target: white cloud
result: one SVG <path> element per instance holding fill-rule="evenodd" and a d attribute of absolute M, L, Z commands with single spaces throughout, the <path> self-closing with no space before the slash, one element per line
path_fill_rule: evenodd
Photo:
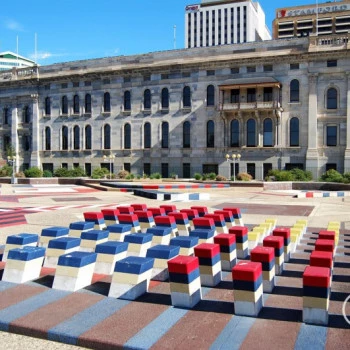
<path fill-rule="evenodd" d="M 7 29 L 15 31 L 24 31 L 24 30 L 21 24 L 16 21 L 12 19 L 9 19 L 5 21 L 5 25 Z"/>
<path fill-rule="evenodd" d="M 68 55 L 64 53 L 52 53 L 48 51 L 39 51 L 35 54 L 36 53 L 31 53 L 29 56 L 30 59 L 33 60 L 41 61 L 57 57 L 61 57 L 66 56 Z"/>

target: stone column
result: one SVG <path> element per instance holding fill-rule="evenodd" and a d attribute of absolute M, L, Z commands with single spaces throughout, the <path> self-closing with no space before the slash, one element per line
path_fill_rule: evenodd
<path fill-rule="evenodd" d="M 344 158 L 344 173 L 350 171 L 350 73 L 347 73 L 347 96 L 346 103 L 347 107 L 346 132 L 346 146 Z"/>
<path fill-rule="evenodd" d="M 18 113 L 17 100 L 14 100 L 13 105 L 11 109 L 11 145 L 13 149 L 14 153 L 13 155 L 17 156 L 16 157 L 14 169 L 14 172 L 17 173 L 19 168 L 19 162 L 20 164 L 19 157 L 19 146 L 18 125 Z"/>
<path fill-rule="evenodd" d="M 37 94 L 33 94 L 32 96 L 31 94 L 32 102 L 32 145 L 31 150 L 32 148 L 31 157 L 31 166 L 35 166 L 41 168 L 41 164 L 39 152 L 40 148 L 40 140 L 39 119 L 39 97 Z"/>
<path fill-rule="evenodd" d="M 309 93 L 308 116 L 308 147 L 306 157 L 306 170 L 310 170 L 313 174 L 315 180 L 319 175 L 317 140 L 317 112 L 318 108 L 317 99 L 317 78 L 318 74 L 309 74 Z"/>

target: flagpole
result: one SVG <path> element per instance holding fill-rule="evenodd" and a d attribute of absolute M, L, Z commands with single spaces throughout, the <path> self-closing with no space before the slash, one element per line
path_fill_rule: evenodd
<path fill-rule="evenodd" d="M 316 36 L 318 36 L 318 0 L 316 0 Z"/>

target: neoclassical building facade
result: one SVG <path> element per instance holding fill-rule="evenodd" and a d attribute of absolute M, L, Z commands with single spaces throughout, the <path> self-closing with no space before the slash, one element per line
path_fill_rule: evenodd
<path fill-rule="evenodd" d="M 6 160 L 8 146 L 12 147 L 17 155 L 16 166 L 17 171 L 33 166 L 52 171 L 60 167 L 72 168 L 79 165 L 89 174 L 97 167 L 110 168 L 115 174 L 122 168 L 139 175 L 160 172 L 164 178 L 175 174 L 182 178 L 191 178 L 196 172 L 203 173 L 213 172 L 229 177 L 238 172 L 249 172 L 255 179 L 262 180 L 270 169 L 289 169 L 297 167 L 312 171 L 315 178 L 331 167 L 343 172 L 350 171 L 350 34 L 316 37 L 316 36 L 259 42 L 158 52 L 132 56 L 122 56 L 71 62 L 0 72 L 0 144 L 2 156 Z M 241 156 L 233 161 L 232 154 Z"/>

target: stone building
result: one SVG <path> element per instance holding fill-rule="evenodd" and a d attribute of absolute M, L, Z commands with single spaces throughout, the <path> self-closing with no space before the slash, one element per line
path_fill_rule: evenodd
<path fill-rule="evenodd" d="M 89 174 L 96 167 L 111 167 L 113 173 L 125 168 L 135 174 L 161 172 L 164 178 L 176 173 L 180 177 L 192 177 L 195 172 L 205 173 L 213 171 L 227 177 L 239 172 L 249 172 L 257 179 L 262 179 L 269 169 L 287 169 L 298 167 L 311 170 L 316 178 L 328 168 L 335 168 L 341 172 L 350 171 L 350 78 L 349 33 L 340 35 L 294 38 L 280 40 L 167 51 L 131 56 L 122 56 L 64 63 L 14 70 L 0 73 L 0 137 L 2 156 L 6 159 L 6 146 L 11 145 L 17 154 L 16 165 L 18 171 L 34 165 L 52 171 L 59 167 L 83 166 Z M 239 160 L 232 161 L 232 154 L 241 156 Z"/>

